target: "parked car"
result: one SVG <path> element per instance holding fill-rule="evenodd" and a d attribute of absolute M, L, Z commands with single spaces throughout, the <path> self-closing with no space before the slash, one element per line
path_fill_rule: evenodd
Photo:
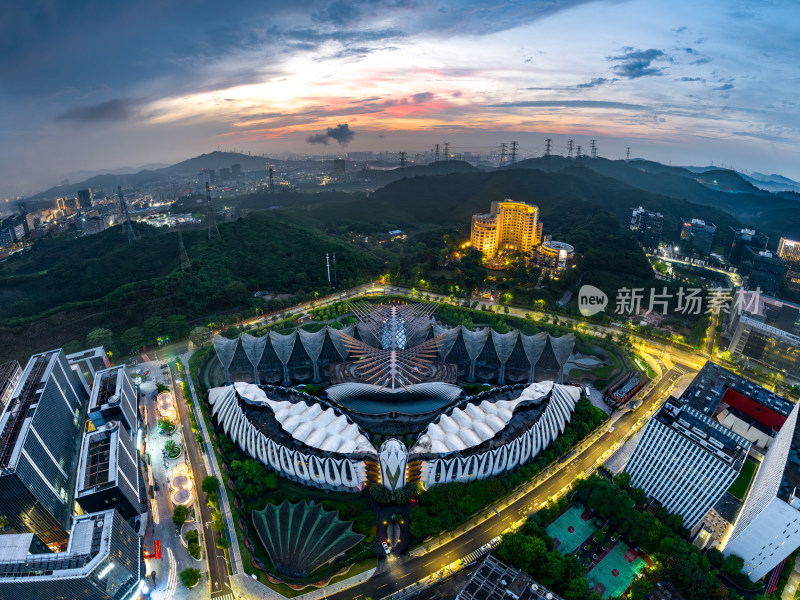
<path fill-rule="evenodd" d="M 391 550 L 389 546 L 385 540 L 383 543 L 382 541 L 382 546 L 384 551 L 387 556 L 391 554 Z"/>

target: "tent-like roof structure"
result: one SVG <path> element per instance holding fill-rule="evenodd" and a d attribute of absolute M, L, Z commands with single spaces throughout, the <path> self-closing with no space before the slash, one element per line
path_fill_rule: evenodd
<path fill-rule="evenodd" d="M 291 504 L 286 500 L 280 505 L 268 504 L 262 511 L 252 511 L 251 516 L 258 536 L 270 557 L 272 564 L 279 573 L 288 577 L 297 578 L 307 577 L 322 565 L 342 554 L 360 542 L 365 537 L 352 531 L 352 523 L 340 520 L 336 512 L 322 510 L 321 506 L 313 502 L 309 503 L 302 502 Z"/>
<path fill-rule="evenodd" d="M 264 391 L 256 385 L 238 382 L 234 384 L 237 393 L 251 404 L 259 404 L 269 407 L 283 430 L 292 437 L 308 446 L 328 452 L 334 452 L 343 454 L 360 453 L 368 453 L 375 454 L 375 449 L 368 439 L 363 435 L 356 424 L 349 421 L 346 416 L 339 415 L 331 408 L 324 409 L 318 404 L 309 405 L 304 402 L 277 401 L 269 399 Z"/>

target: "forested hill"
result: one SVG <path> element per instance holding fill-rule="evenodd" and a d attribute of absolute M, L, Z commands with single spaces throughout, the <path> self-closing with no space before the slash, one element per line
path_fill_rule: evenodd
<path fill-rule="evenodd" d="M 458 225 L 467 228 L 475 212 L 487 212 L 492 201 L 508 198 L 539 205 L 546 233 L 568 242 L 569 229 L 582 217 L 583 211 L 576 212 L 574 204 L 580 200 L 590 214 L 598 209 L 604 209 L 616 216 L 621 224 L 629 219 L 630 208 L 641 205 L 648 209 L 662 212 L 665 216 L 664 236 L 668 239 L 679 234 L 681 218 L 688 216 L 706 219 L 716 223 L 721 232 L 738 223 L 736 219 L 717 208 L 690 203 L 685 200 L 643 190 L 620 180 L 605 176 L 575 161 L 570 161 L 568 166 L 555 172 L 546 172 L 523 167 L 491 171 L 401 179 L 374 192 L 368 197 L 314 207 L 312 214 L 326 223 L 367 222 L 378 226 L 389 221 L 401 227 Z M 722 235 L 719 244 L 726 241 Z"/>

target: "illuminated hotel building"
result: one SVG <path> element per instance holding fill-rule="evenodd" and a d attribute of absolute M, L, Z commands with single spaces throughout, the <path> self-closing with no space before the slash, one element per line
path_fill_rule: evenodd
<path fill-rule="evenodd" d="M 539 210 L 537 206 L 508 199 L 502 201 L 491 202 L 491 212 L 472 215 L 471 240 L 472 246 L 489 256 L 495 255 L 498 251 L 507 250 L 523 253 L 529 253 L 542 242 L 542 225 L 539 219 Z"/>
<path fill-rule="evenodd" d="M 781 238 L 778 247 L 778 256 L 794 266 L 800 265 L 800 242 L 791 240 L 786 238 Z"/>

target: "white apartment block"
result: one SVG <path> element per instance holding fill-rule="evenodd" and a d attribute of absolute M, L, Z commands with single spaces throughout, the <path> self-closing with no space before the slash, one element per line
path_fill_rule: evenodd
<path fill-rule="evenodd" d="M 770 447 L 764 459 L 731 534 L 724 547 L 724 554 L 736 554 L 744 559 L 744 571 L 753 582 L 761 578 L 792 553 L 800 544 L 800 498 L 797 493 L 800 482 L 800 432 L 797 427 L 799 405 L 795 405 L 788 418 Z"/>
<path fill-rule="evenodd" d="M 691 529 L 707 514 L 736 478 L 751 447 L 751 442 L 721 425 L 701 412 L 670 397 L 649 422 L 625 469 L 631 475 L 631 485 L 644 489 L 648 496 L 656 500 L 669 511 L 682 517 L 684 526 Z"/>

